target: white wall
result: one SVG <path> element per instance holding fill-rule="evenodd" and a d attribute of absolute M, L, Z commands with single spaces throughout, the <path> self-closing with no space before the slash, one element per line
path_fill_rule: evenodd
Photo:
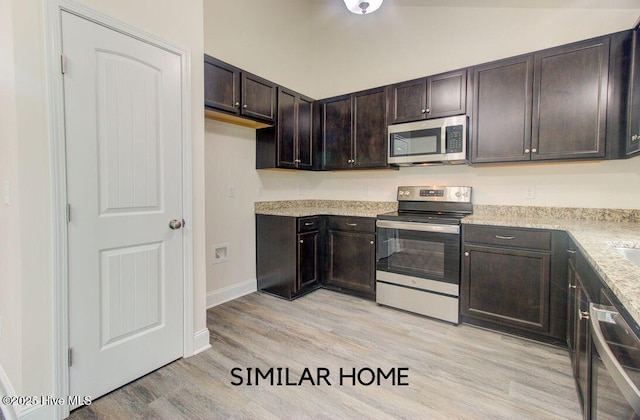
<path fill-rule="evenodd" d="M 5 206 L 0 200 L 0 217 L 3 223 L 0 233 L 0 314 L 3 330 L 0 339 L 0 363 L 17 395 L 53 395 L 53 304 L 51 192 L 49 133 L 45 65 L 44 0 L 0 0 L 0 137 L 0 192 L 5 182 L 9 182 L 12 192 L 12 206 Z M 203 37 L 202 0 L 138 0 L 134 2 L 123 0 L 83 0 L 79 2 L 170 42 L 179 44 L 192 50 L 191 85 L 193 117 L 191 122 L 194 162 L 194 240 L 195 332 L 205 328 L 205 293 L 206 287 L 204 254 L 204 119 L 201 111 L 203 100 Z"/>
<path fill-rule="evenodd" d="M 378 12 L 364 17 L 346 12 L 341 0 L 267 0 L 260 2 L 245 0 L 205 0 L 205 52 L 278 83 L 318 99 L 481 63 L 631 28 L 640 14 L 640 9 L 575 9 L 419 7 L 416 1 L 386 1 Z M 418 184 L 471 185 L 474 189 L 474 203 L 482 204 L 628 208 L 640 208 L 640 193 L 628 187 L 640 181 L 640 158 L 625 161 L 472 167 L 466 166 L 403 168 L 398 171 L 331 172 L 273 171 L 254 169 L 255 137 L 253 130 L 234 127 L 220 122 L 207 122 L 205 129 L 206 144 L 207 244 L 207 291 L 210 296 L 255 278 L 255 266 L 253 205 L 255 201 L 305 198 L 395 201 L 396 186 Z M 231 243 L 231 257 L 227 263 L 212 264 L 211 244 Z M 226 187 L 231 184 L 236 185 L 236 198 L 226 198 Z M 526 186 L 534 187 L 535 199 L 524 199 Z"/>
<path fill-rule="evenodd" d="M 12 5 L 10 0 L 0 0 L 0 201 L 0 220 L 4 221 L 0 236 L 0 320 L 2 331 L 0 338 L 0 363 L 3 367 L 7 376 L 15 380 L 14 387 L 21 387 L 22 371 L 22 336 L 21 332 L 22 318 L 20 304 L 22 295 L 21 284 L 21 268 L 19 263 L 21 259 L 19 186 L 17 158 L 18 154 L 16 118 L 15 86 L 12 15 Z M 2 363 L 7 360 L 14 361 L 10 364 Z M 4 197 L 8 193 L 10 197 Z"/>

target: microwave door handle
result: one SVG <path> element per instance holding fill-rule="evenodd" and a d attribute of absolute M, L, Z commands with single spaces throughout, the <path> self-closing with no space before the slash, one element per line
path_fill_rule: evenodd
<path fill-rule="evenodd" d="M 640 391 L 629 377 L 611 350 L 602 332 L 598 318 L 598 312 L 605 312 L 595 307 L 593 303 L 590 303 L 589 312 L 589 321 L 594 344 L 608 372 L 619 389 L 629 403 L 633 408 L 637 414 L 640 414 Z"/>

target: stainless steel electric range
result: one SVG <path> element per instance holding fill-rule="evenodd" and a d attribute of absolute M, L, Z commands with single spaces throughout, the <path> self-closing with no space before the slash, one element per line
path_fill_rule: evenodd
<path fill-rule="evenodd" d="M 459 324 L 460 257 L 460 220 L 474 211 L 471 201 L 471 187 L 432 186 L 404 186 L 398 188 L 398 211 L 379 215 L 377 219 L 376 284 L 376 301 L 380 304 Z"/>

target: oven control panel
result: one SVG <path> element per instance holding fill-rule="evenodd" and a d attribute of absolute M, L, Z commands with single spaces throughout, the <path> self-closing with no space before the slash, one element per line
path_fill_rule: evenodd
<path fill-rule="evenodd" d="M 438 201 L 457 202 L 470 203 L 472 187 L 464 186 L 403 186 L 398 188 L 398 201 Z"/>

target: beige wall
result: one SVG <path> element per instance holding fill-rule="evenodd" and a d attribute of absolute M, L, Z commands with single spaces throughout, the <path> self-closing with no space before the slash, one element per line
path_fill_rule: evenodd
<path fill-rule="evenodd" d="M 5 206 L 0 200 L 0 216 L 4 225 L 0 234 L 0 314 L 3 330 L 0 339 L 0 364 L 18 395 L 53 395 L 53 313 L 54 291 L 52 270 L 51 179 L 50 175 L 48 93 L 45 74 L 46 35 L 44 29 L 44 0 L 0 0 L 0 130 L 0 192 L 7 181 L 12 188 L 12 206 Z M 83 0 L 78 2 L 170 42 L 186 47 L 191 50 L 191 87 L 193 116 L 191 123 L 194 163 L 193 171 L 194 199 L 193 203 L 195 315 L 195 332 L 205 328 L 204 197 L 204 119 L 201 111 L 203 100 L 203 69 L 202 65 L 203 39 L 202 0 L 136 0 Z"/>
<path fill-rule="evenodd" d="M 378 12 L 365 17 L 347 13 L 340 0 L 295 1 L 283 0 L 249 1 L 205 0 L 205 52 L 315 98 L 322 98 L 441 72 L 631 28 L 640 14 L 640 9 L 587 9 L 404 7 L 397 4 L 415 4 L 419 2 L 386 2 Z M 474 167 L 466 166 L 403 168 L 398 171 L 330 172 L 315 173 L 254 170 L 255 136 L 253 130 L 235 127 L 220 122 L 207 122 L 205 128 L 207 217 L 207 290 L 211 298 L 220 291 L 255 278 L 254 223 L 252 210 L 255 201 L 287 199 L 312 198 L 395 201 L 396 186 L 418 184 L 471 185 L 474 189 L 474 203 L 483 204 L 632 208 L 640 208 L 640 194 L 628 188 L 640 182 L 640 158 L 625 161 Z M 212 244 L 229 243 L 231 250 L 229 262 L 212 264 Z M 527 186 L 534 187 L 535 199 L 525 199 L 524 195 Z M 236 195 L 233 199 L 226 196 L 227 185 L 235 185 Z M 447 29 L 458 28 L 453 34 Z M 267 14 L 274 19 L 263 19 Z"/>

